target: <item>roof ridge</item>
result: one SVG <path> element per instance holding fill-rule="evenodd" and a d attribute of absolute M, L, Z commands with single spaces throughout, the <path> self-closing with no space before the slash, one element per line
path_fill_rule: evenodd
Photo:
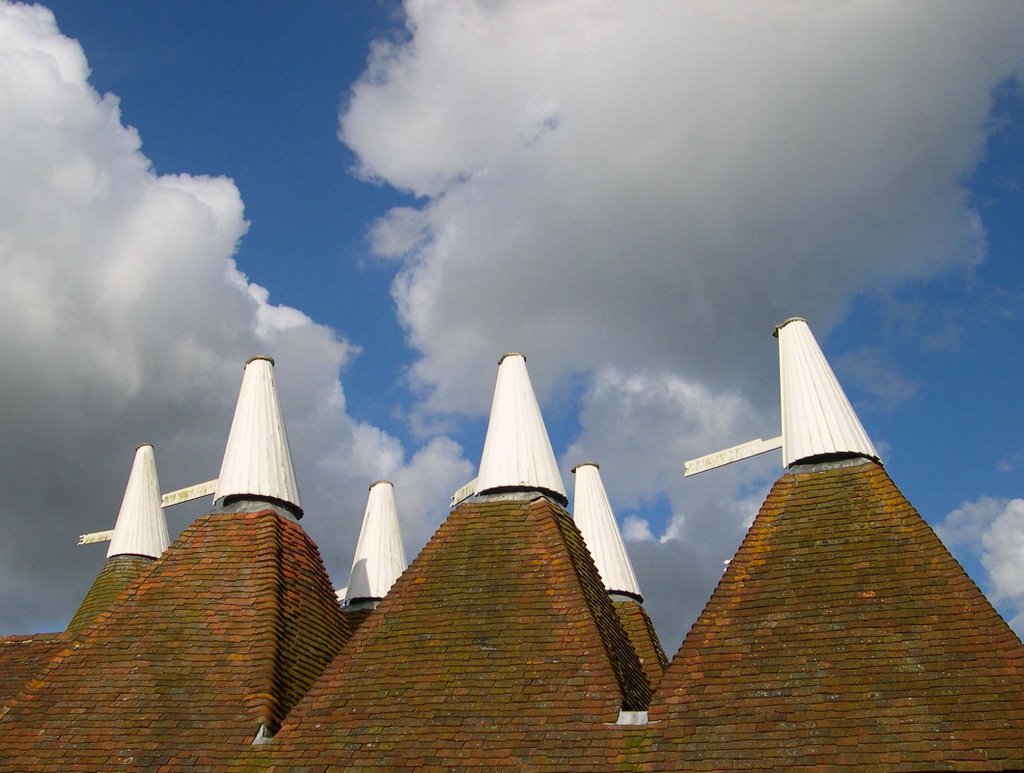
<path fill-rule="evenodd" d="M 337 652 L 351 637 L 350 626 L 343 616 L 325 569 L 322 576 L 328 581 L 323 585 L 329 592 L 329 608 L 337 612 L 334 622 L 341 634 L 342 643 L 332 651 L 314 677 L 306 679 L 303 685 L 296 687 L 293 682 L 295 662 L 313 654 L 308 649 L 297 650 L 291 646 L 294 636 L 293 625 L 303 617 L 288 608 L 293 600 L 288 599 L 289 588 L 294 584 L 288 564 L 291 558 L 286 548 L 289 529 L 297 531 L 299 538 L 315 548 L 311 540 L 302 528 L 274 511 L 267 539 L 273 542 L 274 555 L 273 570 L 275 577 L 274 592 L 267 597 L 267 632 L 264 638 L 269 652 L 265 681 L 267 692 L 254 695 L 253 703 L 262 722 L 261 732 L 266 737 L 272 736 L 277 732 L 288 713 L 326 667 Z M 313 588 L 304 588 L 304 594 L 312 593 Z M 300 669 L 303 673 L 309 674 L 308 669 Z"/>
<path fill-rule="evenodd" d="M 652 691 L 650 683 L 634 647 L 605 588 L 599 572 L 586 546 L 585 540 L 568 512 L 561 507 L 555 511 L 554 519 L 566 545 L 582 591 L 619 684 L 623 697 L 623 709 L 629 711 L 642 711 L 647 709 L 650 702 Z"/>

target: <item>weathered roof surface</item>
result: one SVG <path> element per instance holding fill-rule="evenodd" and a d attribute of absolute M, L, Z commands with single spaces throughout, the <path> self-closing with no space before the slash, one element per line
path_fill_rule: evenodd
<path fill-rule="evenodd" d="M 573 518 L 584 537 L 607 591 L 627 594 L 642 600 L 640 589 L 614 514 L 603 484 L 597 463 L 588 461 L 574 467 L 575 481 L 573 509 Z"/>
<path fill-rule="evenodd" d="M 920 770 L 925 769 L 996 770 L 1024 768 L 1024 647 L 878 464 L 861 459 L 820 471 L 793 470 L 778 479 L 723 578 L 664 675 L 650 709 L 653 745 L 646 762 L 653 766 L 716 770 L 788 768 Z"/>
<path fill-rule="evenodd" d="M 295 476 L 286 432 L 273 374 L 274 360 L 265 356 L 251 358 L 246 364 L 214 497 L 216 502 L 226 497 L 243 498 L 249 497 L 289 505 L 299 518 L 302 514 L 297 481 Z"/>
<path fill-rule="evenodd" d="M 358 629 L 375 610 L 371 606 L 357 609 L 343 609 L 343 615 L 348 625 L 350 631 L 354 634 Z"/>
<path fill-rule="evenodd" d="M 652 622 L 642 604 L 632 599 L 614 601 L 614 607 L 635 651 L 639 657 L 645 673 L 652 688 L 656 688 L 662 677 L 668 662 Z"/>
<path fill-rule="evenodd" d="M 380 480 L 371 485 L 363 520 L 354 555 L 345 597 L 346 601 L 365 599 L 382 599 L 407 566 L 406 558 L 400 532 L 393 485 L 390 481 Z"/>
<path fill-rule="evenodd" d="M 30 681 L 42 675 L 45 671 L 49 662 L 65 650 L 75 647 L 75 637 L 62 633 L 52 633 L 23 636 L 0 636 L 0 718 Z"/>
<path fill-rule="evenodd" d="M 134 555 L 158 558 L 169 545 L 166 521 L 161 504 L 161 494 L 152 444 L 143 444 L 136 448 L 132 467 L 107 554 L 108 558 L 119 555 Z"/>
<path fill-rule="evenodd" d="M 22 695 L 0 724 L 5 759 L 19 771 L 89 769 L 222 768 L 224 757 L 251 743 L 262 725 L 271 732 L 339 650 L 349 634 L 317 550 L 298 524 L 270 511 L 251 513 L 219 513 L 200 517 L 129 592 L 87 632 L 79 648 L 66 654 L 46 677 Z"/>
<path fill-rule="evenodd" d="M 345 649 L 289 717 L 271 746 L 253 750 L 252 760 L 262 757 L 282 767 L 379 766 L 392 769 L 413 766 L 472 768 L 540 765 L 562 770 L 596 770 L 607 766 L 608 745 L 594 743 L 606 723 L 615 723 L 621 707 L 644 709 L 650 688 L 579 534 L 567 512 L 546 498 L 523 495 L 514 500 L 469 501 L 456 508 Z"/>
<path fill-rule="evenodd" d="M 73 633 L 81 631 L 96 621 L 100 614 L 113 608 L 117 600 L 128 586 L 154 565 L 155 559 L 144 556 L 130 555 L 116 555 L 106 559 L 96 579 L 68 625 L 67 631 Z"/>
<path fill-rule="evenodd" d="M 507 490 L 534 490 L 552 494 L 563 505 L 567 503 L 566 493 L 539 406 L 528 375 L 525 356 L 518 353 L 507 353 L 500 359 L 493 400 L 478 473 L 476 491 L 480 493 Z"/>
<path fill-rule="evenodd" d="M 805 320 L 795 317 L 781 323 L 774 332 L 779 341 L 781 405 L 782 409 L 783 465 L 787 467 L 795 463 L 820 457 L 857 456 L 878 460 L 879 455 L 857 416 Z"/>

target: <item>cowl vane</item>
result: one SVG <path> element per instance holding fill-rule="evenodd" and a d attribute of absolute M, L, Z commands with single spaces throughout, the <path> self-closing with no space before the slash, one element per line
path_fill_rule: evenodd
<path fill-rule="evenodd" d="M 574 494 L 573 517 L 585 540 L 607 591 L 611 594 L 625 595 L 642 602 L 642 597 L 636 577 L 601 478 L 598 464 L 594 462 L 583 462 L 572 469 L 576 476 Z"/>
<path fill-rule="evenodd" d="M 280 506 L 297 518 L 302 516 L 299 494 L 283 419 L 273 374 L 274 360 L 267 356 L 256 356 L 246 363 L 238 399 L 225 451 L 214 499 L 222 505 L 247 500 L 266 502 Z"/>
<path fill-rule="evenodd" d="M 549 438 L 527 370 L 525 356 L 518 353 L 507 353 L 499 361 L 497 380 L 476 485 L 476 492 L 482 494 L 506 491 L 538 491 L 550 495 L 564 506 L 568 501 Z"/>
<path fill-rule="evenodd" d="M 161 505 L 161 494 L 157 473 L 153 445 L 143 444 L 136 449 L 133 463 L 107 554 L 107 558 L 120 555 L 136 555 L 157 558 L 167 549 L 169 542 L 166 520 Z"/>
<path fill-rule="evenodd" d="M 788 467 L 794 464 L 857 457 L 881 461 L 878 454 L 804 319 L 793 317 L 782 322 L 774 329 L 779 342 L 783 453 L 783 466 Z"/>
<path fill-rule="evenodd" d="M 380 480 L 370 486 L 368 499 L 360 533 L 356 547 L 349 580 L 343 599 L 347 605 L 363 602 L 375 602 L 384 598 L 394 583 L 408 566 L 401 537 L 393 486 L 390 481 Z"/>

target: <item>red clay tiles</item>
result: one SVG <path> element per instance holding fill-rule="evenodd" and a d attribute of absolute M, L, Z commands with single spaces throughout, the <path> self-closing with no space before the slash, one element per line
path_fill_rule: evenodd
<path fill-rule="evenodd" d="M 21 636 L 0 636 L 0 717 L 7 711 L 23 688 L 32 680 L 44 674 L 50 661 L 62 652 L 75 646 L 74 636 L 62 633 Z"/>
<path fill-rule="evenodd" d="M 32 682 L 0 723 L 2 770 L 222 769 L 225 757 L 250 744 L 262 725 L 272 731 L 340 649 L 348 632 L 316 547 L 297 524 L 269 511 L 256 513 L 214 514 L 200 517 L 137 584 L 88 631 L 77 650 L 67 652 L 43 678 Z"/>
<path fill-rule="evenodd" d="M 650 709 L 652 747 L 643 757 L 649 768 L 708 770 L 771 769 L 1006 770 L 1024 768 L 1024 647 L 877 463 L 867 462 L 823 471 L 786 473 L 775 485 L 719 585 L 663 677 Z"/>
<path fill-rule="evenodd" d="M 877 463 L 862 462 L 787 473 L 776 483 L 718 587 L 650 697 L 664 657 L 641 605 L 611 602 L 569 513 L 544 497 L 478 498 L 456 508 L 376 610 L 364 616 L 352 638 L 315 548 L 298 525 L 272 512 L 205 515 L 78 635 L 0 638 L 0 771 L 200 770 L 457 769 L 713 771 L 754 770 L 1024 770 L 1024 648 Z M 638 720 L 649 704 L 649 724 L 616 725 L 622 708 Z M 251 745 L 261 725 L 274 735 L 268 744 Z"/>
<path fill-rule="evenodd" d="M 606 745 L 598 742 L 605 724 L 615 722 L 622 707 L 646 708 L 650 688 L 579 534 L 566 510 L 541 497 L 530 500 L 468 502 L 456 508 L 338 658 L 290 716 L 274 742 L 246 760 L 276 764 L 280 769 L 363 766 L 398 768 L 413 766 L 470 768 L 518 766 L 592 770 L 606 766 Z"/>
<path fill-rule="evenodd" d="M 641 602 L 631 600 L 614 601 L 614 607 L 634 649 L 639 657 L 645 673 L 652 688 L 656 688 L 662 677 L 668 662 L 652 622 Z"/>
<path fill-rule="evenodd" d="M 106 559 L 99 574 L 68 625 L 67 631 L 72 633 L 81 631 L 95 621 L 101 613 L 112 608 L 118 598 L 132 582 L 137 579 L 154 564 L 155 558 L 143 556 L 120 554 Z"/>

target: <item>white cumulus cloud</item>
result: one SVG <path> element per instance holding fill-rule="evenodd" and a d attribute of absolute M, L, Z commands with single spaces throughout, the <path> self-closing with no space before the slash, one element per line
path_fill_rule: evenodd
<path fill-rule="evenodd" d="M 1024 632 L 1024 498 L 1007 499 L 982 496 L 974 501 L 964 503 L 947 515 L 935 530 L 948 547 L 955 547 L 980 560 L 987 576 L 980 582 L 992 600 L 1008 613 L 1011 624 L 1018 633 Z"/>
<path fill-rule="evenodd" d="M 96 546 L 74 547 L 78 534 L 112 527 L 136 443 L 154 442 L 162 485 L 169 490 L 216 476 L 245 359 L 266 352 L 277 358 L 276 375 L 307 516 L 302 523 L 318 542 L 337 583 L 345 579 L 370 480 L 388 475 L 406 483 L 404 522 L 419 539 L 442 518 L 445 502 L 433 489 L 464 479 L 466 465 L 454 443 L 433 443 L 408 460 L 402 444 L 382 430 L 349 417 L 339 374 L 359 349 L 297 309 L 271 303 L 269 292 L 240 272 L 233 259 L 247 228 L 242 197 L 232 179 L 155 173 L 142 151 L 138 133 L 123 124 L 116 96 L 99 94 L 90 86 L 87 59 L 78 43 L 61 35 L 52 14 L 42 7 L 0 3 L 0 275 L 0 438 L 0 486 L 5 492 L 0 514 L 6 537 L 0 543 L 0 632 L 62 629 L 97 573 L 105 552 Z M 172 528 L 183 526 L 190 513 L 169 512 Z"/>

